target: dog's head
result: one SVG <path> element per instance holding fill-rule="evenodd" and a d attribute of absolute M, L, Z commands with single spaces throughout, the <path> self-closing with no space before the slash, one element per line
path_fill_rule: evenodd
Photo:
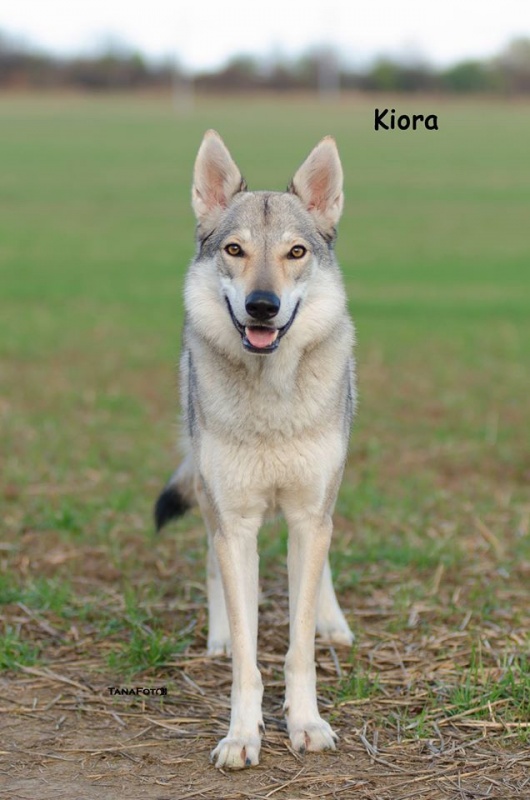
<path fill-rule="evenodd" d="M 224 312 L 231 325 L 231 337 L 237 332 L 246 351 L 262 355 L 273 353 L 304 309 L 311 279 L 317 269 L 323 272 L 337 270 L 332 249 L 343 204 L 342 169 L 335 141 L 326 136 L 313 150 L 295 174 L 286 192 L 249 192 L 238 168 L 219 135 L 213 130 L 205 134 L 196 159 L 192 192 L 192 204 L 197 220 L 198 251 L 195 278 L 201 268 L 210 274 L 201 276 L 212 286 L 212 276 L 216 278 L 217 298 L 224 306 Z M 196 282 L 187 286 L 187 294 L 193 294 Z M 325 299 L 321 297 L 320 312 L 325 311 Z M 227 333 L 225 329 L 215 333 L 223 339 Z M 325 277 L 321 283 L 321 292 L 325 295 Z"/>

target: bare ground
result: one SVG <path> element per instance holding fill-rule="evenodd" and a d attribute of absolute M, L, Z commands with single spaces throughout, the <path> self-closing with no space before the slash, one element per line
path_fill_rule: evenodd
<path fill-rule="evenodd" d="M 396 600 L 403 571 L 387 572 L 382 586 L 375 566 L 348 597 L 356 606 L 358 641 L 355 656 L 318 644 L 317 659 L 322 711 L 341 735 L 337 752 L 302 756 L 290 749 L 281 712 L 283 684 L 282 663 L 287 641 L 287 601 L 283 583 L 266 581 L 262 606 L 259 660 L 265 683 L 265 738 L 259 768 L 227 774 L 208 764 L 209 751 L 226 731 L 229 717 L 230 660 L 205 658 L 204 652 L 204 607 L 191 596 L 199 586 L 189 585 L 168 611 L 187 622 L 192 641 L 186 651 L 166 664 L 123 683 L 127 686 L 168 687 L 166 698 L 110 696 L 108 687 L 117 683 L 104 665 L 113 641 L 100 640 L 89 624 L 72 623 L 71 631 L 59 632 L 50 615 L 41 615 L 20 604 L 5 607 L 5 615 L 30 636 L 47 640 L 47 665 L 24 667 L 0 680 L 3 735 L 0 756 L 0 796 L 15 800 L 70 798 L 140 798 L 166 800 L 234 798 L 292 798 L 349 797 L 370 800 L 530 797 L 530 748 L 524 734 L 530 722 L 507 722 L 503 713 L 507 698 L 459 713 L 440 695 L 439 703 L 432 701 L 433 687 L 463 682 L 476 641 L 482 642 L 490 678 L 495 676 L 495 653 L 523 647 L 525 632 L 515 617 L 474 623 L 466 608 L 466 595 L 478 578 L 476 565 L 467 569 L 459 590 L 442 567 L 418 580 L 429 588 L 421 600 L 407 607 L 408 622 L 392 633 L 392 622 L 402 619 Z M 377 688 L 353 699 L 341 688 L 354 665 Z M 81 555 L 87 567 L 91 564 L 88 547 Z M 455 610 L 447 617 L 441 611 L 451 602 Z M 53 546 L 41 560 L 55 559 Z M 37 539 L 26 536 L 28 552 Z"/>

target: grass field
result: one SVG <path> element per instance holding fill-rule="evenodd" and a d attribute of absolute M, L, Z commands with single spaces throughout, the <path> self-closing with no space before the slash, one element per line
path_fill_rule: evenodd
<path fill-rule="evenodd" d="M 344 100 L 341 104 L 317 106 L 306 99 L 198 100 L 193 111 L 178 111 L 169 98 L 43 96 L 0 97 L 0 449 L 2 526 L 0 544 L 0 703 L 4 732 L 0 759 L 9 798 L 70 798 L 74 782 L 79 797 L 232 798 L 356 797 L 371 800 L 530 796 L 530 405 L 529 398 L 530 322 L 530 117 L 528 105 L 421 98 Z M 286 533 L 281 522 L 268 527 L 261 536 L 263 595 L 259 657 L 265 681 L 266 736 L 260 768 L 227 776 L 208 766 L 208 753 L 227 728 L 231 664 L 206 659 L 204 544 L 200 519 L 192 514 L 156 538 L 151 522 L 152 501 L 176 462 L 176 369 L 182 320 L 181 290 L 186 267 L 193 253 L 193 220 L 189 204 L 191 168 L 203 131 L 211 126 L 224 136 L 251 188 L 282 189 L 317 139 L 330 132 L 337 138 L 346 174 L 346 205 L 337 248 L 356 325 L 360 404 L 338 508 L 332 561 L 341 600 L 358 638 L 351 654 L 317 645 L 321 706 L 342 737 L 337 753 L 302 758 L 290 752 L 281 716 L 283 657 L 287 646 Z M 373 132 L 373 107 L 388 105 L 404 111 L 439 114 L 439 132 Z M 167 698 L 110 696 L 108 686 L 167 686 Z"/>

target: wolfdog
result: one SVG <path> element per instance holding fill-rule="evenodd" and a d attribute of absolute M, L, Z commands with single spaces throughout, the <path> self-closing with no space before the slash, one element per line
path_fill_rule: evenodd
<path fill-rule="evenodd" d="M 290 642 L 285 662 L 285 714 L 292 747 L 299 752 L 335 749 L 336 733 L 318 714 L 314 655 L 315 631 L 328 642 L 351 646 L 353 635 L 335 597 L 327 555 L 332 534 L 332 514 L 345 463 L 355 399 L 352 349 L 354 333 L 341 276 L 334 252 L 337 225 L 343 208 L 342 169 L 335 141 L 329 136 L 321 140 L 296 172 L 286 192 L 250 191 L 219 134 L 209 130 L 203 138 L 195 165 L 191 202 L 197 219 L 197 250 L 185 283 L 185 323 L 180 370 L 186 456 L 162 492 L 154 509 L 157 528 L 198 502 L 208 534 L 207 582 L 209 613 L 208 654 L 232 654 L 233 674 L 230 729 L 211 754 L 216 767 L 238 769 L 258 764 L 263 728 L 261 705 L 264 686 L 257 666 L 258 576 L 257 535 L 265 515 L 282 512 L 289 528 L 288 558 Z"/>

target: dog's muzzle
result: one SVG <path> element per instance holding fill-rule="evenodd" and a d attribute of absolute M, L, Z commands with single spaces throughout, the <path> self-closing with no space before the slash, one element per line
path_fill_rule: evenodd
<path fill-rule="evenodd" d="M 237 319 L 234 314 L 228 298 L 225 296 L 226 303 L 234 326 L 241 336 L 243 347 L 249 352 L 263 355 L 272 353 L 278 348 L 280 341 L 290 328 L 295 318 L 299 308 L 300 300 L 298 301 L 288 322 L 283 326 L 279 328 L 264 324 L 249 326 L 243 326 Z"/>

